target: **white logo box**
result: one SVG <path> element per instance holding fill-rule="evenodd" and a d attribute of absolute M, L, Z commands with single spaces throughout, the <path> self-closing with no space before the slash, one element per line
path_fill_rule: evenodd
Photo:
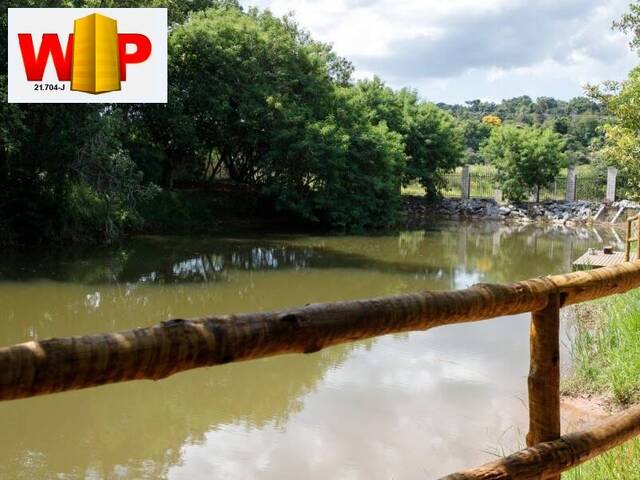
<path fill-rule="evenodd" d="M 163 8 L 8 8 L 8 102 L 13 103 L 167 103 L 167 10 Z M 127 80 L 122 82 L 120 91 L 95 94 L 70 90 L 70 81 L 59 81 L 52 58 L 48 58 L 42 81 L 28 81 L 19 43 L 18 34 L 31 34 L 36 55 L 38 55 L 43 34 L 58 34 L 63 53 L 66 52 L 68 37 L 74 30 L 74 20 L 85 17 L 94 13 L 98 13 L 117 21 L 118 34 L 132 33 L 145 35 L 151 42 L 151 54 L 145 62 L 127 65 Z"/>

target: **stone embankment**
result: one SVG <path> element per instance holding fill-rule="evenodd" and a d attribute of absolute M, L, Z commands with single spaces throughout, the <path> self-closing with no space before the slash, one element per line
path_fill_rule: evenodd
<path fill-rule="evenodd" d="M 426 218 L 478 219 L 519 223 L 549 223 L 565 225 L 585 224 L 599 222 L 610 222 L 614 220 L 624 220 L 627 215 L 616 218 L 616 213 L 622 209 L 638 210 L 640 205 L 625 200 L 604 206 L 609 215 L 601 213 L 602 203 L 583 201 L 566 202 L 556 201 L 547 201 L 536 204 L 532 203 L 512 204 L 508 203 L 500 204 L 491 199 L 442 199 L 434 203 L 428 203 L 423 197 L 407 196 L 404 200 L 403 208 L 407 219 L 407 224 L 415 224 Z"/>

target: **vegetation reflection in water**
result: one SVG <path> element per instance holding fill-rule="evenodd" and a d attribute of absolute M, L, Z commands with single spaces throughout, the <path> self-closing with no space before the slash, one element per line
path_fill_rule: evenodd
<path fill-rule="evenodd" d="M 487 460 L 495 452 L 520 446 L 526 422 L 527 316 L 476 324 L 462 325 L 344 345 L 311 355 L 288 356 L 185 373 L 160 382 L 136 382 L 0 404 L 0 478 L 430 478 Z M 218 313 L 265 310 L 316 302 L 394 294 L 424 289 L 459 289 L 478 282 L 504 282 L 570 270 L 570 260 L 589 247 L 619 242 L 613 230 L 511 227 L 501 225 L 444 223 L 430 230 L 375 237 L 323 237 L 268 235 L 257 238 L 205 238 L 149 237 L 134 239 L 120 248 L 77 257 L 15 256 L 0 265 L 0 333 L 3 344 L 47 337 L 101 332 L 152 324 L 164 319 Z"/>

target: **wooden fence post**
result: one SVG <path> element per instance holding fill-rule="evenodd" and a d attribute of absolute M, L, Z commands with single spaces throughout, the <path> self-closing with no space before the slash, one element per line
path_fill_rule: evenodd
<path fill-rule="evenodd" d="M 558 439 L 561 435 L 560 414 L 560 374 L 559 341 L 559 316 L 560 302 L 558 294 L 552 294 L 547 305 L 544 309 L 532 313 L 532 317 L 530 333 L 530 372 L 528 378 L 529 400 L 529 431 L 526 440 L 529 447 L 539 443 Z M 558 475 L 544 480 L 553 480 L 560 479 Z"/>
<path fill-rule="evenodd" d="M 631 261 L 630 260 L 631 237 L 632 233 L 632 220 L 627 218 L 626 227 L 625 250 L 625 262 Z"/>
<path fill-rule="evenodd" d="M 640 215 L 639 215 L 635 217 L 636 229 L 636 255 L 635 260 L 640 260 Z"/>

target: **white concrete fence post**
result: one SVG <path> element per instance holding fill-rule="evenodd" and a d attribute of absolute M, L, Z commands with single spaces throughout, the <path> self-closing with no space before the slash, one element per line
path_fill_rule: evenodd
<path fill-rule="evenodd" d="M 609 167 L 608 170 L 607 179 L 606 200 L 613 202 L 616 200 L 616 186 L 617 176 L 618 170 L 614 167 Z"/>
<path fill-rule="evenodd" d="M 565 196 L 565 200 L 571 202 L 576 200 L 576 171 L 575 167 L 570 167 L 567 174 L 566 187 Z"/>
<path fill-rule="evenodd" d="M 470 171 L 468 165 L 464 165 L 462 168 L 461 183 L 461 198 L 465 200 L 470 199 Z"/>

